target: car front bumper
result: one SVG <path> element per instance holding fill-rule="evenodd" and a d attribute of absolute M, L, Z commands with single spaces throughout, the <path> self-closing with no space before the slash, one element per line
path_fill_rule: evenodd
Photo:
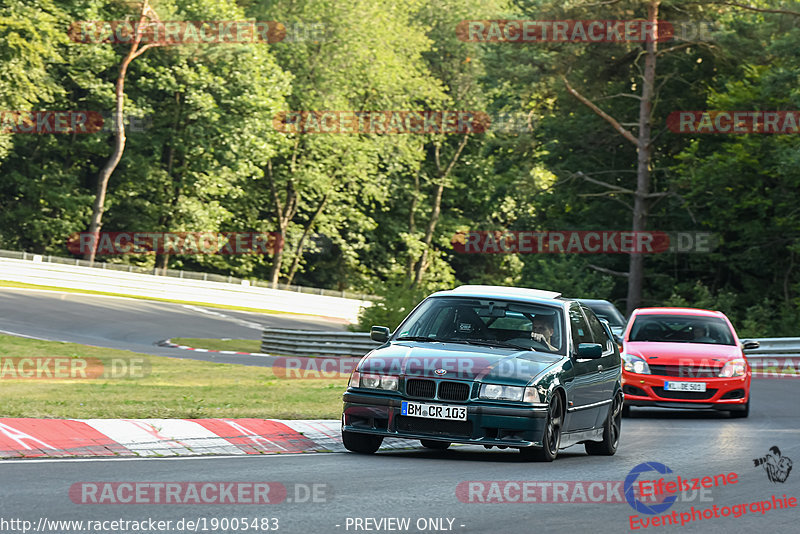
<path fill-rule="evenodd" d="M 346 431 L 409 439 L 424 439 L 490 446 L 525 447 L 541 447 L 547 415 L 547 406 L 540 407 L 499 405 L 486 402 L 472 401 L 464 403 L 452 403 L 436 400 L 404 399 L 399 396 L 348 391 L 343 397 L 344 402 L 342 428 Z M 401 416 L 401 404 L 403 400 L 420 403 L 467 407 L 467 421 L 458 421 Z"/>
<path fill-rule="evenodd" d="M 639 374 L 623 372 L 622 380 L 625 406 L 649 406 L 692 409 L 711 409 L 731 411 L 744 411 L 749 398 L 751 376 L 749 372 L 744 376 L 732 378 L 689 378 Z M 706 384 L 706 392 L 696 392 L 664 391 L 664 385 L 666 381 L 675 382 L 702 382 Z"/>

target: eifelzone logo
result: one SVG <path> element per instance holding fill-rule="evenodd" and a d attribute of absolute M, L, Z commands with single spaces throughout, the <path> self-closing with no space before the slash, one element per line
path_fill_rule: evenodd
<path fill-rule="evenodd" d="M 677 495 L 671 495 L 665 498 L 661 503 L 653 504 L 647 504 L 636 498 L 635 491 L 635 484 L 640 474 L 652 471 L 662 474 L 672 473 L 671 469 L 665 465 L 657 462 L 648 462 L 637 465 L 630 471 L 624 482 L 624 494 L 627 501 L 634 510 L 641 513 L 652 515 L 656 515 L 665 511 L 671 507 L 677 499 Z"/>
<path fill-rule="evenodd" d="M 774 483 L 778 482 L 783 483 L 787 480 L 792 468 L 792 462 L 788 457 L 782 456 L 780 450 L 777 446 L 773 446 L 769 450 L 768 454 L 760 458 L 753 459 L 754 465 L 756 467 L 762 466 L 766 472 L 769 480 Z"/>

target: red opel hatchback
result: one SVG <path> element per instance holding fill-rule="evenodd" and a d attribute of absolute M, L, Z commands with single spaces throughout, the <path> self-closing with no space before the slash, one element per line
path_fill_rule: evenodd
<path fill-rule="evenodd" d="M 624 400 L 623 415 L 629 415 L 631 406 L 651 406 L 675 408 L 727 410 L 732 417 L 749 417 L 751 370 L 743 352 L 744 348 L 755 348 L 757 343 L 746 347 L 742 346 L 728 318 L 721 312 L 698 309 L 661 307 L 663 308 L 641 308 L 634 311 L 624 332 L 622 357 L 624 362 L 622 377 Z"/>

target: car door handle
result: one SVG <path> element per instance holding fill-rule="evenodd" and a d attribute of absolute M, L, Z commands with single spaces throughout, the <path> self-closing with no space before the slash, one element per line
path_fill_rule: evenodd
<path fill-rule="evenodd" d="M 597 367 L 598 371 L 601 372 L 605 369 L 604 368 L 603 365 L 599 364 Z"/>

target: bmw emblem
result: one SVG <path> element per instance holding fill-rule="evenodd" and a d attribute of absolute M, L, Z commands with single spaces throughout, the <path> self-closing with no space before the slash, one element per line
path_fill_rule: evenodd
<path fill-rule="evenodd" d="M 435 369 L 434 372 L 437 376 L 442 376 L 446 374 L 448 372 L 444 369 L 440 368 L 439 369 Z"/>

